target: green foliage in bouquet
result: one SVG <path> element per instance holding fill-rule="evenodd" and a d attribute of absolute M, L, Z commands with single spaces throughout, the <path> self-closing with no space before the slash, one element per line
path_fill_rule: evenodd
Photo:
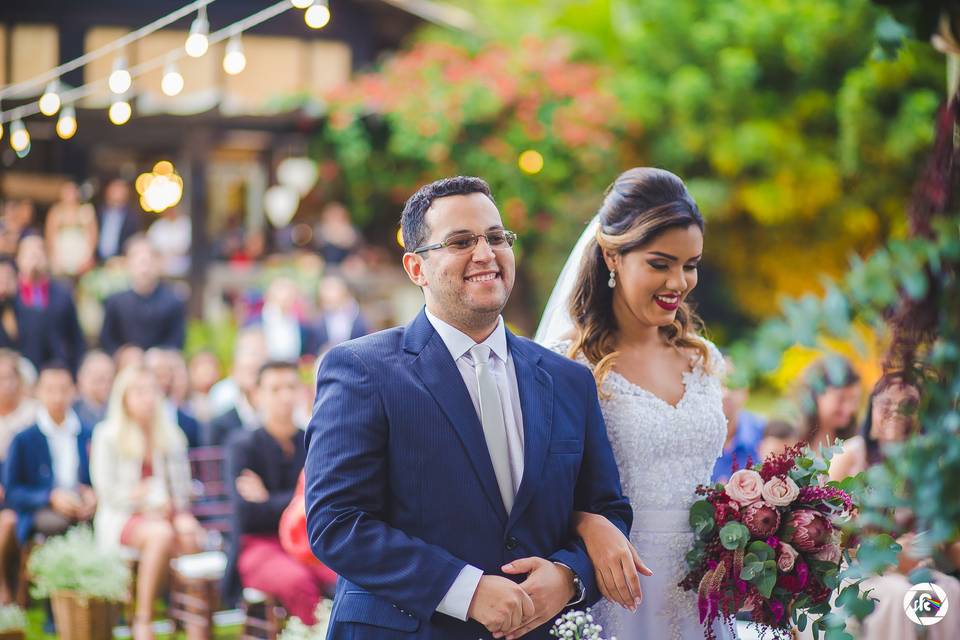
<path fill-rule="evenodd" d="M 15 605 L 2 605 L 0 608 L 0 632 L 22 631 L 26 629 L 27 625 L 27 618 L 25 612 L 19 607 Z"/>
<path fill-rule="evenodd" d="M 128 598 L 131 579 L 131 573 L 122 559 L 115 553 L 104 551 L 98 546 L 91 528 L 85 524 L 71 529 L 61 536 L 50 538 L 31 553 L 28 568 L 33 584 L 31 594 L 37 598 L 47 598 L 57 591 L 71 591 L 84 596 L 111 601 L 123 601 Z"/>

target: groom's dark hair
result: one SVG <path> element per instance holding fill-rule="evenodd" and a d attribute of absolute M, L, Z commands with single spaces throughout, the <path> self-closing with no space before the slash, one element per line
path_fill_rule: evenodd
<path fill-rule="evenodd" d="M 495 204 L 490 188 L 487 182 L 481 178 L 468 176 L 454 176 L 435 181 L 420 188 L 406 201 L 401 218 L 401 226 L 405 250 L 409 252 L 423 245 L 429 234 L 429 229 L 425 221 L 425 215 L 435 199 L 449 196 L 481 193 L 487 196 Z"/>

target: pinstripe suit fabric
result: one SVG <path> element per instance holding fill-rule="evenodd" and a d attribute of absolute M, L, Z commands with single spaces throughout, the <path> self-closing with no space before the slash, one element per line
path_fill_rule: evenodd
<path fill-rule="evenodd" d="M 508 332 L 508 344 L 516 367 L 524 424 L 524 475 L 510 516 L 505 512 L 478 417 L 451 355 L 422 311 L 409 326 L 387 330 L 338 345 L 326 355 L 319 370 L 316 405 L 307 433 L 306 489 L 308 530 L 314 553 L 340 576 L 328 638 L 339 640 L 410 638 L 462 640 L 492 637 L 480 624 L 435 613 L 436 608 L 466 563 L 498 576 L 501 565 L 526 556 L 544 557 L 570 566 L 585 582 L 589 602 L 599 599 L 593 569 L 581 542 L 571 536 L 571 517 L 574 509 L 606 514 L 623 532 L 629 531 L 633 513 L 621 491 L 618 473 L 605 430 L 592 376 L 586 368 Z M 546 625 L 525 637 L 549 638 Z"/>

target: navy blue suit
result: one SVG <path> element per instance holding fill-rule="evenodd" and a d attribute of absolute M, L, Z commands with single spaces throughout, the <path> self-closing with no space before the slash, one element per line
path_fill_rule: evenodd
<path fill-rule="evenodd" d="M 316 557 L 340 575 L 328 638 L 356 640 L 406 638 L 473 640 L 492 637 L 482 625 L 434 612 L 466 564 L 476 566 L 486 574 L 503 576 L 499 567 L 521 557 L 538 556 L 568 565 L 585 582 L 588 605 L 599 598 L 592 565 L 581 542 L 572 535 L 571 517 L 575 509 L 603 514 L 625 533 L 632 523 L 632 511 L 620 488 L 619 476 L 606 433 L 592 376 L 586 368 L 525 339 L 506 334 L 519 385 L 524 433 L 524 474 L 510 515 L 504 508 L 479 419 L 459 371 L 442 339 L 422 312 L 409 326 L 384 331 L 336 346 L 321 361 L 314 414 L 307 432 L 306 495 L 309 539 Z M 549 625 L 545 625 L 525 637 L 547 639 Z"/>
<path fill-rule="evenodd" d="M 13 509 L 17 514 L 16 534 L 21 543 L 27 540 L 33 528 L 33 516 L 36 511 L 49 506 L 51 493 L 55 482 L 52 458 L 46 437 L 36 424 L 15 436 L 8 450 L 7 460 L 3 467 L 3 482 L 6 495 L 6 507 Z M 89 471 L 89 451 L 91 432 L 88 427 L 82 426 L 77 436 L 79 459 L 79 466 L 77 479 L 80 484 L 91 486 Z"/>

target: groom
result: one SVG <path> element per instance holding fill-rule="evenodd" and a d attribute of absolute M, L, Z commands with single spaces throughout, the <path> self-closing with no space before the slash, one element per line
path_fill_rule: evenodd
<path fill-rule="evenodd" d="M 592 375 L 586 368 L 507 331 L 501 316 L 514 282 L 513 234 L 505 229 L 487 184 L 479 178 L 453 177 L 425 185 L 407 201 L 402 216 L 405 272 L 424 292 L 426 308 L 409 324 L 338 345 L 324 357 L 318 375 L 317 400 L 307 433 L 306 496 L 309 537 L 313 552 L 340 576 L 327 638 L 362 640 L 408 638 L 471 640 L 482 638 L 546 638 L 555 616 L 569 605 L 586 606 L 600 598 L 585 547 L 572 533 L 572 511 L 599 512 L 626 533 L 633 519 L 606 434 Z"/>

